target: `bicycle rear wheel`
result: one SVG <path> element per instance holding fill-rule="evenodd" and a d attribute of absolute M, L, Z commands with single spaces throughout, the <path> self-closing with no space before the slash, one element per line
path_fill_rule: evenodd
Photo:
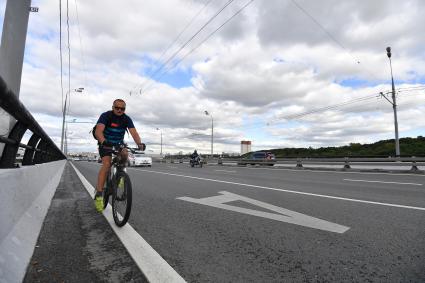
<path fill-rule="evenodd" d="M 127 222 L 129 218 L 131 210 L 132 200 L 132 187 L 130 179 L 126 172 L 121 171 L 116 174 L 113 180 L 113 185 L 112 206 L 114 222 L 120 227 L 124 226 Z"/>

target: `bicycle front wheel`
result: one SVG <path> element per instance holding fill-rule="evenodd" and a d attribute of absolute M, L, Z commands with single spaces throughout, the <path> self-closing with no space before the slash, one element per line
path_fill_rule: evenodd
<path fill-rule="evenodd" d="M 112 203 L 113 217 L 115 222 L 117 226 L 121 227 L 125 225 L 129 218 L 131 210 L 132 200 L 132 187 L 130 179 L 127 173 L 122 171 L 117 173 L 113 181 L 113 188 Z"/>

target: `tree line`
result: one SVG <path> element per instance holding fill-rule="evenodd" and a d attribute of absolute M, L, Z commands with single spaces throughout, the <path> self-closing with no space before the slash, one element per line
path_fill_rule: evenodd
<path fill-rule="evenodd" d="M 395 156 L 395 139 L 390 139 L 388 140 L 383 140 L 370 144 L 350 143 L 349 145 L 337 147 L 305 148 L 291 148 L 271 149 L 266 151 L 275 154 L 276 158 L 305 157 L 384 157 Z M 412 156 L 425 156 L 425 137 L 419 136 L 416 138 L 412 138 L 408 137 L 399 139 L 400 149 L 401 156 L 411 157 Z"/>

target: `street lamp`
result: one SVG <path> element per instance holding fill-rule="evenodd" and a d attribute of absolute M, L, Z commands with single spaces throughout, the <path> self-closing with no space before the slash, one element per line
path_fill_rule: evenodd
<path fill-rule="evenodd" d="M 389 60 L 391 73 L 392 87 L 392 97 L 393 103 L 392 101 L 394 116 L 395 138 L 395 144 L 396 156 L 398 157 L 400 156 L 399 137 L 398 129 L 397 112 L 397 108 L 395 92 L 395 87 L 394 82 L 392 69 L 391 54 L 391 47 L 387 47 L 386 49 Z"/>
<path fill-rule="evenodd" d="M 207 111 L 204 111 L 206 115 L 211 117 L 211 157 L 213 157 L 213 130 L 214 126 L 213 123 L 213 118 L 212 114 Z"/>
<path fill-rule="evenodd" d="M 64 146 L 65 128 L 65 119 L 67 111 L 67 105 L 68 95 L 70 95 L 70 91 L 67 91 L 65 97 L 65 101 L 63 109 L 63 117 L 62 126 L 61 143 L 61 149 L 63 153 L 65 150 Z M 81 92 L 85 89 L 80 87 L 80 88 L 75 89 L 72 91 L 77 92 Z"/>
<path fill-rule="evenodd" d="M 156 128 L 156 130 L 160 130 L 161 138 L 161 148 L 160 155 L 162 158 L 162 130 L 160 128 Z"/>

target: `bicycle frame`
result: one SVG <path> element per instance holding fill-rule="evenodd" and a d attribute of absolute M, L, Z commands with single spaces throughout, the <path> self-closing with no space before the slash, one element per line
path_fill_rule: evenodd
<path fill-rule="evenodd" d="M 111 167 L 108 173 L 106 184 L 106 189 L 104 192 L 104 208 L 106 208 L 109 201 L 109 197 L 112 196 L 112 209 L 114 220 L 117 226 L 121 227 L 126 224 L 129 218 L 131 210 L 132 196 L 132 190 L 131 181 L 127 173 L 126 167 L 127 159 L 121 159 L 121 155 L 120 151 L 124 148 L 128 148 L 132 152 L 136 151 L 134 149 L 130 148 L 125 145 L 121 145 L 118 149 L 112 148 L 113 157 Z M 125 203 L 123 212 L 117 205 L 122 202 Z M 121 186 L 119 191 L 123 194 L 119 194 L 117 190 L 118 183 L 118 177 Z"/>

